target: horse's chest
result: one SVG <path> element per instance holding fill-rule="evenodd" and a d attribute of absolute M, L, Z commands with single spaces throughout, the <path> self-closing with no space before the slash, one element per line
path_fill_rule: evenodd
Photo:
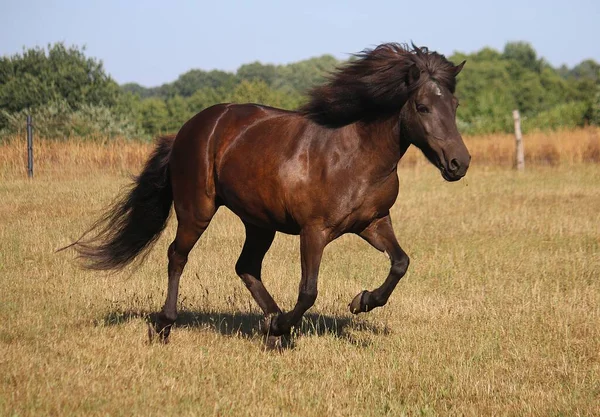
<path fill-rule="evenodd" d="M 395 174 L 380 181 L 364 181 L 360 183 L 349 184 L 346 195 L 341 197 L 338 203 L 336 213 L 339 218 L 341 227 L 353 229 L 355 225 L 359 228 L 375 219 L 386 215 L 396 200 L 398 192 L 398 180 Z"/>

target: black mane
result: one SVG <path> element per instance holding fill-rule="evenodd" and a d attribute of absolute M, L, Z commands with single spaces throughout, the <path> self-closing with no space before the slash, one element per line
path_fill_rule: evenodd
<path fill-rule="evenodd" d="M 427 79 L 433 79 L 454 93 L 456 82 L 455 78 L 456 67 L 442 55 L 412 44 L 412 49 L 405 45 L 394 43 L 385 43 L 373 49 L 367 49 L 355 55 L 356 59 L 339 68 L 331 74 L 327 83 L 309 91 L 309 102 L 300 108 L 300 112 L 312 120 L 319 124 L 331 127 L 340 127 L 360 120 L 365 121 L 375 120 L 400 111 L 412 92 L 419 88 Z"/>

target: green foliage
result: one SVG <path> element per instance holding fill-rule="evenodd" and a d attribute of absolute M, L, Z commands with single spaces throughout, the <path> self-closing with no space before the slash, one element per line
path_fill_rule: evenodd
<path fill-rule="evenodd" d="M 236 103 L 256 103 L 287 109 L 293 109 L 298 107 L 301 99 L 298 94 L 289 94 L 284 91 L 271 88 L 262 80 L 256 79 L 252 81 L 243 80 L 235 89 L 232 93 L 229 101 Z"/>
<path fill-rule="evenodd" d="M 181 96 L 177 95 L 166 101 L 166 105 L 168 113 L 168 120 L 165 126 L 165 132 L 177 132 L 182 125 L 190 118 L 194 115 L 189 109 L 188 102 Z"/>
<path fill-rule="evenodd" d="M 136 126 L 138 132 L 142 132 L 141 125 L 142 120 L 140 111 L 141 107 L 141 99 L 136 95 L 131 93 L 123 92 L 118 96 L 116 104 L 112 108 L 112 112 L 120 116 L 122 120 L 126 120 Z"/>
<path fill-rule="evenodd" d="M 191 70 L 179 77 L 172 85 L 172 91 L 163 91 L 163 94 L 172 95 L 179 95 L 183 97 L 191 97 L 197 90 L 205 88 L 217 88 L 232 89 L 237 82 L 235 75 L 226 72 L 214 70 L 209 72 L 207 72 L 200 70 Z"/>
<path fill-rule="evenodd" d="M 245 81 L 262 81 L 265 85 L 269 86 L 273 86 L 277 78 L 277 69 L 274 65 L 266 64 L 266 65 L 259 62 L 256 62 L 248 64 L 242 65 L 237 72 L 237 76 L 240 80 Z"/>
<path fill-rule="evenodd" d="M 600 86 L 599 84 L 596 88 L 595 95 L 590 107 L 590 111 L 589 113 L 590 119 L 590 123 L 596 125 L 600 125 Z"/>
<path fill-rule="evenodd" d="M 278 98 L 274 91 L 270 89 L 266 82 L 257 78 L 250 81 L 246 80 L 241 81 L 241 83 L 236 86 L 231 96 L 231 101 L 238 103 L 255 103 L 276 106 L 280 105 Z"/>
<path fill-rule="evenodd" d="M 468 61 L 461 73 L 456 94 L 461 103 L 457 114 L 462 123 L 462 131 L 475 134 L 488 133 L 510 129 L 511 113 L 516 106 L 516 100 L 512 92 L 505 86 L 510 86 L 511 82 L 507 62 L 477 58 Z"/>
<path fill-rule="evenodd" d="M 577 65 L 571 70 L 567 72 L 566 76 L 579 80 L 584 79 L 588 79 L 593 81 L 597 83 L 600 81 L 600 64 L 590 59 L 583 61 Z"/>
<path fill-rule="evenodd" d="M 86 58 L 83 51 L 75 47 L 67 47 L 62 43 L 57 43 L 48 47 L 47 51 L 38 47 L 24 51 L 23 54 L 0 58 L 0 108 L 9 111 L 17 111 L 46 105 L 50 102 L 60 99 L 64 100 L 74 111 L 83 105 L 102 105 L 111 106 L 116 102 L 119 89 L 116 83 L 105 73 L 101 62 L 93 58 Z"/>
<path fill-rule="evenodd" d="M 550 67 L 544 67 L 539 75 L 539 80 L 544 91 L 543 107 L 548 108 L 555 106 L 566 101 L 571 95 L 571 87 L 567 81 L 556 71 Z"/>
<path fill-rule="evenodd" d="M 530 44 L 526 42 L 510 42 L 505 45 L 505 47 L 501 57 L 505 60 L 513 62 L 524 69 L 535 72 L 539 72 L 541 68 L 541 62 L 538 60 L 536 52 Z"/>
<path fill-rule="evenodd" d="M 275 65 L 256 62 L 243 65 L 234 73 L 216 70 L 208 71 L 193 69 L 181 75 L 173 82 L 150 88 L 134 83 L 125 84 L 120 87 L 105 73 L 101 61 L 85 56 L 83 48 L 71 47 L 58 43 L 44 49 L 36 47 L 13 56 L 0 58 L 0 133 L 17 132 L 24 129 L 25 114 L 34 114 L 37 131 L 44 136 L 65 137 L 76 135 L 117 135 L 148 138 L 161 133 L 176 132 L 186 120 L 202 110 L 217 103 L 258 103 L 292 110 L 303 104 L 307 90 L 325 81 L 327 74 L 342 63 L 329 54 L 285 65 Z M 457 115 L 460 131 L 475 134 L 513 131 L 512 110 L 519 109 L 523 117 L 523 129 L 554 129 L 600 123 L 600 64 L 588 59 L 570 69 L 565 66 L 554 69 L 527 42 L 508 42 L 502 52 L 487 47 L 471 54 L 457 52 L 450 58 L 455 64 L 467 59 L 467 64 L 460 75 L 456 94 L 461 103 Z"/>
<path fill-rule="evenodd" d="M 465 59 L 467 63 L 460 76 L 456 94 L 462 103 L 457 113 L 461 130 L 465 133 L 474 133 L 508 132 L 513 130 L 511 111 L 518 108 L 523 116 L 523 127 L 525 131 L 533 129 L 552 129 L 581 126 L 587 123 L 600 123 L 599 119 L 594 117 L 593 105 L 600 82 L 600 66 L 592 60 L 585 61 L 570 70 L 566 67 L 555 69 L 542 59 L 538 58 L 537 54 L 530 44 L 523 42 L 509 42 L 502 53 L 489 48 L 485 48 L 470 55 L 457 53 L 450 59 L 457 63 Z"/>
<path fill-rule="evenodd" d="M 121 90 L 126 93 L 129 93 L 137 96 L 141 98 L 147 98 L 153 95 L 152 89 L 149 89 L 140 85 L 136 83 L 127 83 L 122 85 L 121 86 Z"/>
<path fill-rule="evenodd" d="M 73 110 L 66 100 L 55 100 L 47 105 L 36 107 L 30 111 L 26 109 L 10 113 L 4 110 L 0 110 L 0 116 L 4 121 L 5 125 L 0 134 L 24 134 L 26 117 L 30 113 L 33 118 L 35 134 L 40 136 L 61 139 L 75 136 L 80 137 L 138 137 L 142 134 L 136 122 L 106 106 L 100 105 L 82 104 L 77 110 Z"/>
<path fill-rule="evenodd" d="M 169 121 L 169 111 L 166 102 L 160 98 L 152 97 L 142 101 L 139 109 L 142 121 L 142 127 L 144 131 L 154 135 L 167 132 L 167 128 Z"/>
<path fill-rule="evenodd" d="M 518 78 L 513 77 L 513 80 L 518 80 L 518 83 L 513 84 L 513 95 L 515 99 L 517 108 L 520 110 L 523 115 L 530 115 L 539 112 L 544 106 L 545 96 L 546 92 L 541 83 L 539 75 L 529 70 L 524 70 L 519 74 Z"/>
<path fill-rule="evenodd" d="M 113 110 L 119 98 L 120 92 L 118 85 L 105 73 L 101 61 L 86 57 L 83 48 L 67 47 L 61 42 L 48 46 L 47 50 L 39 47 L 26 50 L 21 54 L 0 58 L 0 132 L 16 132 L 22 129 L 26 114 L 34 114 L 37 131 L 44 135 L 63 137 L 73 135 L 88 135 L 93 133 L 130 135 L 137 131 L 131 122 Z"/>
<path fill-rule="evenodd" d="M 526 126 L 526 130 L 555 130 L 561 128 L 573 128 L 583 126 L 585 121 L 585 116 L 588 110 L 588 103 L 580 102 L 570 102 L 559 104 L 547 110 L 537 113 L 535 116 L 525 119 L 523 125 Z"/>
<path fill-rule="evenodd" d="M 225 89 L 221 88 L 213 88 L 210 87 L 197 90 L 187 101 L 189 110 L 194 113 L 200 112 L 200 111 L 213 105 L 218 103 L 222 103 L 230 101 L 229 93 Z"/>

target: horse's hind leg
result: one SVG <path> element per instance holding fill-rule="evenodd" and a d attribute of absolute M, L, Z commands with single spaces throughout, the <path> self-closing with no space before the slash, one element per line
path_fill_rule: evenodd
<path fill-rule="evenodd" d="M 363 291 L 356 296 L 349 305 L 350 311 L 355 314 L 372 310 L 373 308 L 382 306 L 386 304 L 390 296 L 400 279 L 404 276 L 409 265 L 409 258 L 399 245 L 393 231 L 391 220 L 389 215 L 376 220 L 367 227 L 360 235 L 364 239 L 374 247 L 379 250 L 387 253 L 391 261 L 391 267 L 388 276 L 383 284 L 378 288 L 373 291 Z"/>
<path fill-rule="evenodd" d="M 202 216 L 197 216 L 192 220 L 185 216 L 178 216 L 178 224 L 176 236 L 174 240 L 169 247 L 168 252 L 168 283 L 166 300 L 153 329 L 150 331 L 156 331 L 163 342 L 167 342 L 171 328 L 177 317 L 177 302 L 180 278 L 187 261 L 189 253 L 208 226 L 215 212 L 214 205 L 207 204 Z"/>
<path fill-rule="evenodd" d="M 271 245 L 275 235 L 275 231 L 259 228 L 248 223 L 244 223 L 246 230 L 246 239 L 240 256 L 235 267 L 236 271 L 265 315 L 265 330 L 269 330 L 270 319 L 277 314 L 282 312 L 267 290 L 262 282 L 261 277 L 262 262 L 266 253 Z"/>

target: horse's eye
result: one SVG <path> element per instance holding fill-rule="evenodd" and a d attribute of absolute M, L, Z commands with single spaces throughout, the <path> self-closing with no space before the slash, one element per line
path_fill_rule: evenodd
<path fill-rule="evenodd" d="M 418 112 L 423 113 L 430 113 L 430 111 L 428 107 L 422 104 L 417 104 L 417 106 L 416 107 Z"/>

